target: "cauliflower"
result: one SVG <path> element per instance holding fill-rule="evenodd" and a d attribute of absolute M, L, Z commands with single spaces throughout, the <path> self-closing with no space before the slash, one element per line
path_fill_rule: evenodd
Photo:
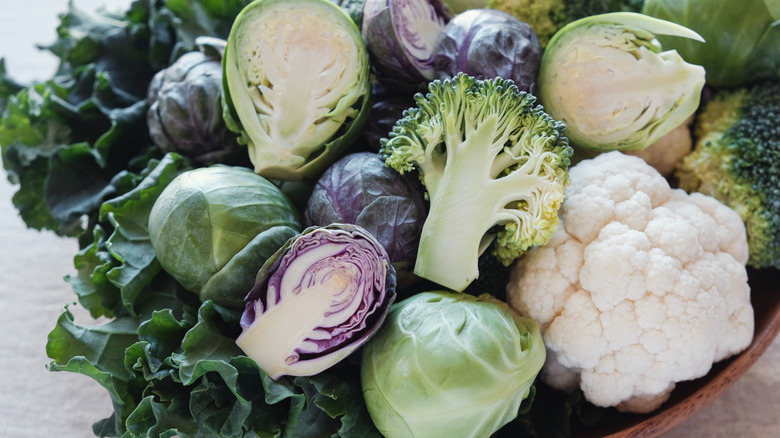
<path fill-rule="evenodd" d="M 714 363 L 744 350 L 752 341 L 754 324 L 746 267 L 748 252 L 745 228 L 737 213 L 711 197 L 671 188 L 661 174 L 639 158 L 614 151 L 581 162 L 571 168 L 569 185 L 560 213 L 560 226 L 546 246 L 534 248 L 513 266 L 506 294 L 511 307 L 539 322 L 549 354 L 540 377 L 551 386 L 568 391 L 580 386 L 587 400 L 598 406 L 613 406 L 624 412 L 647 413 L 659 407 L 669 396 L 677 382 L 704 376 Z"/>

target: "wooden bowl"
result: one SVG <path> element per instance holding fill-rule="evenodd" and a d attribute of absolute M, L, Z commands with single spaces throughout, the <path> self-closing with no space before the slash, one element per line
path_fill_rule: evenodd
<path fill-rule="evenodd" d="M 695 380 L 678 383 L 669 400 L 663 404 L 659 410 L 645 415 L 611 412 L 595 429 L 586 431 L 576 431 L 573 435 L 579 438 L 604 437 L 617 438 L 648 438 L 657 436 L 671 429 L 693 415 L 723 393 L 745 373 L 765 351 L 780 332 L 780 271 L 770 269 L 749 271 L 749 280 L 751 287 L 751 298 L 755 315 L 755 326 L 754 339 L 748 348 L 740 354 L 715 364 L 707 375 Z"/>

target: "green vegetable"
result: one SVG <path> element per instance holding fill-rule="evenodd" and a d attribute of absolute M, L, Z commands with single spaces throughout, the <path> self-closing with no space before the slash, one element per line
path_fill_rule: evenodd
<path fill-rule="evenodd" d="M 229 128 L 241 134 L 240 140 L 248 146 L 250 159 L 257 173 L 271 179 L 296 180 L 316 177 L 341 156 L 356 137 L 367 119 L 370 106 L 369 58 L 366 46 L 354 21 L 335 4 L 327 0 L 256 0 L 242 10 L 232 26 L 223 61 L 226 111 L 223 115 Z"/>
<path fill-rule="evenodd" d="M 701 40 L 696 33 L 677 24 L 631 12 L 617 12 L 584 18 L 566 25 L 552 38 L 543 55 L 537 83 L 541 102 L 550 114 L 567 125 L 566 133 L 573 145 L 600 151 L 644 149 L 683 123 L 698 108 L 704 83 L 705 70 L 701 67 L 687 63 L 675 51 L 662 51 L 656 40 L 657 35 L 672 35 Z"/>
<path fill-rule="evenodd" d="M 361 378 L 363 393 L 370 415 L 377 427 L 387 438 L 436 436 L 447 437 L 488 437 L 502 426 L 517 417 L 522 400 L 528 396 L 532 384 L 545 361 L 546 353 L 538 325 L 532 319 L 520 316 L 502 302 L 488 295 L 479 297 L 444 291 L 429 291 L 420 293 L 392 306 L 385 323 L 377 334 L 364 346 L 361 365 Z"/>
<path fill-rule="evenodd" d="M 707 83 L 715 87 L 729 87 L 738 86 L 765 79 L 780 79 L 780 0 L 747 0 L 743 1 L 715 0 L 646 0 L 642 12 L 648 15 L 678 23 L 699 33 L 704 39 L 704 43 L 662 34 L 658 39 L 665 48 L 675 50 L 689 62 L 701 65 L 705 68 Z"/>
<path fill-rule="evenodd" d="M 12 201 L 23 219 L 30 228 L 51 230 L 61 235 L 74 236 L 86 232 L 83 219 L 88 218 L 87 228 L 95 221 L 101 203 L 128 190 L 127 171 L 139 172 L 151 158 L 161 156 L 152 145 L 146 124 L 144 99 L 148 83 L 157 69 L 165 65 L 172 49 L 171 41 L 149 38 L 166 27 L 165 21 L 151 21 L 156 11 L 144 2 L 136 2 L 133 12 L 122 16 L 103 13 L 89 14 L 70 5 L 57 30 L 57 40 L 45 48 L 60 60 L 56 75 L 47 80 L 22 86 L 4 79 L 0 81 L 10 85 L 0 89 L 0 94 L 11 93 L 0 97 L 0 142 L 4 166 L 10 181 L 20 186 Z"/>
<path fill-rule="evenodd" d="M 494 255 L 508 265 L 530 247 L 545 244 L 558 224 L 557 211 L 563 199 L 571 150 L 563 133 L 564 126 L 544 112 L 533 95 L 520 91 L 511 81 L 500 78 L 481 80 L 459 73 L 454 79 L 430 82 L 428 93 L 415 95 L 416 106 L 406 111 L 386 140 L 382 139 L 382 151 L 388 165 L 402 173 L 418 170 L 430 201 L 430 210 L 423 226 L 414 272 L 419 276 L 460 292 L 478 276 L 478 256 L 495 240 Z"/>
<path fill-rule="evenodd" d="M 566 24 L 588 16 L 612 12 L 640 12 L 644 0 L 481 0 L 487 7 L 502 10 L 511 14 L 530 25 L 538 37 L 542 46 L 545 47 L 553 35 Z"/>
<path fill-rule="evenodd" d="M 92 425 L 95 436 L 177 436 L 183 438 L 204 437 L 307 436 L 378 437 L 361 397 L 357 365 L 344 361 L 326 372 L 310 377 L 271 379 L 235 345 L 241 313 L 207 301 L 203 303 L 162 270 L 156 259 L 147 226 L 150 211 L 163 190 L 181 173 L 188 170 L 187 161 L 171 153 L 160 160 L 151 160 L 141 173 L 128 175 L 137 185 L 124 195 L 106 201 L 100 208 L 99 222 L 94 226 L 94 240 L 77 254 L 74 260 L 79 273 L 67 278 L 82 305 L 94 316 L 109 317 L 106 323 L 77 325 L 66 307 L 48 338 L 46 352 L 53 361 L 48 365 L 49 370 L 81 373 L 102 385 L 111 397 L 114 413 Z"/>
<path fill-rule="evenodd" d="M 766 82 L 749 86 L 722 90 L 706 104 L 694 124 L 696 142 L 692 153 L 686 157 L 678 167 L 676 175 L 682 188 L 688 191 L 696 191 L 715 197 L 736 211 L 744 221 L 748 235 L 749 265 L 758 268 L 772 267 L 780 268 L 780 160 L 780 135 L 777 128 L 780 111 L 780 82 Z"/>
<path fill-rule="evenodd" d="M 211 300 L 224 307 L 241 310 L 244 306 L 244 298 L 254 284 L 255 277 L 265 261 L 302 228 L 299 214 L 285 195 L 268 180 L 246 168 L 215 165 L 196 169 L 180 174 L 160 195 L 149 214 L 149 232 L 156 255 L 163 268 L 187 289 L 197 294 L 202 301 Z"/>

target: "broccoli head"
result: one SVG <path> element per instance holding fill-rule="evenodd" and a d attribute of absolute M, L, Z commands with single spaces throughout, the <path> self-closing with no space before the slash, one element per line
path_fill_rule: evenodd
<path fill-rule="evenodd" d="M 688 191 L 698 191 L 716 198 L 736 211 L 744 221 L 746 227 L 750 257 L 747 264 L 755 268 L 780 267 L 780 129 L 777 124 L 780 113 L 780 83 L 766 82 L 745 87 L 720 90 L 711 101 L 705 104 L 694 125 L 694 134 L 696 141 L 693 152 L 682 161 L 676 171 L 680 187 Z"/>
<path fill-rule="evenodd" d="M 545 244 L 558 226 L 557 212 L 563 200 L 572 150 L 564 134 L 565 126 L 546 114 L 533 95 L 519 90 L 513 81 L 499 78 L 481 80 L 461 73 L 451 79 L 431 81 L 427 94 L 415 94 L 415 106 L 406 110 L 387 138 L 381 141 L 381 150 L 387 165 L 402 173 L 416 171 L 425 187 L 430 209 L 424 223 L 414 271 L 419 276 L 456 291 L 463 291 L 479 274 L 477 259 L 493 242 L 493 254 L 507 266 L 531 247 Z"/>
<path fill-rule="evenodd" d="M 578 19 L 593 15 L 611 12 L 641 12 L 644 0 L 486 0 L 486 7 L 502 10 L 529 24 L 536 34 L 542 46 L 545 47 L 552 35 L 565 25 Z"/>

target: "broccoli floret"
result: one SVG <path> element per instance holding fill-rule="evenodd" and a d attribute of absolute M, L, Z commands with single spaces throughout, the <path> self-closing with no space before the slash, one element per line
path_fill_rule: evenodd
<path fill-rule="evenodd" d="M 507 266 L 531 247 L 545 244 L 558 226 L 557 212 L 563 200 L 572 150 L 563 132 L 566 126 L 546 114 L 533 95 L 519 90 L 512 81 L 500 78 L 480 80 L 461 73 L 451 79 L 431 81 L 428 93 L 415 95 L 415 106 L 406 110 L 387 138 L 382 140 L 381 153 L 385 156 L 386 164 L 402 173 L 417 170 L 430 202 L 430 209 L 424 223 L 414 271 L 418 276 L 460 292 L 478 276 L 478 257 L 493 242 L 493 254 Z"/>
<path fill-rule="evenodd" d="M 705 104 L 694 125 L 694 134 L 696 141 L 693 152 L 682 161 L 676 172 L 680 187 L 688 191 L 698 191 L 716 198 L 736 211 L 745 222 L 750 256 L 748 264 L 755 268 L 775 267 L 780 269 L 780 128 L 777 123 L 780 118 L 780 83 L 767 83 L 738 88 L 720 90 L 712 100 Z"/>
<path fill-rule="evenodd" d="M 565 25 L 578 19 L 593 15 L 611 12 L 641 12 L 644 0 L 486 0 L 486 7 L 502 10 L 513 15 L 522 21 L 528 23 L 537 35 L 541 45 L 545 47 L 552 35 Z"/>

